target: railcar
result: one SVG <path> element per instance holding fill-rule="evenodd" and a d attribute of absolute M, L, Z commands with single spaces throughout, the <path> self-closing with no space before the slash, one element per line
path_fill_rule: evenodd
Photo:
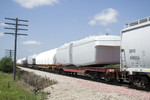
<path fill-rule="evenodd" d="M 150 38 L 150 17 L 147 17 L 133 22 L 127 23 L 125 28 L 121 31 L 121 55 L 120 62 L 121 60 L 120 68 L 123 73 L 124 71 L 126 75 L 123 76 L 126 76 L 128 78 L 131 83 L 139 87 L 143 87 L 148 86 L 150 87 L 150 51 L 150 47 L 149 45 L 150 41 L 149 36 Z"/>

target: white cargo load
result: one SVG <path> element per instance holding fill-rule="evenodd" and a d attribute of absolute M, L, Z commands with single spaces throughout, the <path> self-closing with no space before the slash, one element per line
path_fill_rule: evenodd
<path fill-rule="evenodd" d="M 18 60 L 16 60 L 18 61 L 15 63 L 20 64 L 22 65 L 26 59 L 27 58 L 23 58 Z"/>
<path fill-rule="evenodd" d="M 18 59 L 16 63 L 18 64 L 22 64 L 22 59 Z"/>
<path fill-rule="evenodd" d="M 150 72 L 150 45 L 149 47 L 150 39 L 150 17 L 149 17 L 137 21 L 126 24 L 127 26 L 126 28 L 122 30 L 122 34 L 121 35 L 122 39 L 121 44 L 121 70 L 124 71 L 129 71 L 131 75 L 134 72 Z"/>
<path fill-rule="evenodd" d="M 62 64 L 68 65 L 83 66 L 91 65 L 106 64 L 119 64 L 120 62 L 120 37 L 118 36 L 106 35 L 102 35 L 100 36 L 91 36 L 84 39 L 82 39 L 78 41 L 74 41 L 70 43 L 64 45 L 59 48 L 58 48 L 56 56 L 57 62 L 57 63 Z"/>
<path fill-rule="evenodd" d="M 55 64 L 56 60 L 55 56 L 57 49 L 51 49 L 53 50 L 46 51 L 41 53 L 36 56 L 36 64 L 39 65 L 50 65 Z"/>
<path fill-rule="evenodd" d="M 27 57 L 27 63 L 30 65 L 35 65 L 36 63 L 36 54 L 34 55 L 30 55 L 32 56 Z"/>
<path fill-rule="evenodd" d="M 62 47 L 57 48 L 56 59 L 56 63 L 61 64 L 67 65 L 71 65 L 72 64 L 70 60 L 71 59 L 70 56 L 72 54 L 69 54 L 70 52 L 69 53 L 70 49 L 70 44 L 72 43 L 67 43 L 61 46 Z"/>

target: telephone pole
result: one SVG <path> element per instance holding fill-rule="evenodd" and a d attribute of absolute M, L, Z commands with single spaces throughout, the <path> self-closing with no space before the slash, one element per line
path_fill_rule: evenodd
<path fill-rule="evenodd" d="M 15 32 L 16 33 L 7 32 L 3 33 L 6 34 L 15 35 L 15 39 L 14 48 L 14 60 L 13 73 L 13 80 L 17 79 L 16 78 L 16 62 L 17 48 L 17 35 L 23 35 L 27 36 L 27 34 L 22 34 L 18 33 L 19 30 L 26 31 L 28 31 L 28 29 L 18 28 L 20 26 L 27 26 L 25 27 L 29 26 L 25 24 L 18 24 L 18 22 L 28 22 L 28 20 L 24 20 L 16 18 L 15 19 L 13 18 L 4 18 L 7 20 L 11 20 L 16 22 L 14 23 L 6 23 L 4 24 L 11 25 L 15 26 L 15 28 L 13 28 L 5 27 L 4 29 L 14 30 Z"/>
<path fill-rule="evenodd" d="M 12 58 L 13 53 L 14 55 L 14 50 L 8 49 L 6 49 L 5 52 L 5 56 L 8 57 Z"/>

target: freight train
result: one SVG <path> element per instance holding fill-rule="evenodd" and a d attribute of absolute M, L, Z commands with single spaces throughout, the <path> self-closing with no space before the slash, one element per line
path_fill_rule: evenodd
<path fill-rule="evenodd" d="M 29 67 L 33 68 L 44 69 L 51 71 L 49 72 L 54 72 L 62 74 L 67 74 L 76 75 L 80 73 L 80 74 L 85 75 L 92 78 L 93 79 L 98 79 L 98 80 L 102 79 L 106 81 L 111 81 L 115 82 L 122 81 L 127 81 L 132 85 L 137 87 L 150 89 L 150 60 L 149 62 L 150 56 L 150 46 L 149 48 L 148 44 L 150 41 L 149 36 L 150 38 L 150 17 L 149 17 L 142 19 L 132 22 L 125 24 L 125 28 L 121 31 L 121 38 L 118 36 L 109 35 L 93 36 L 88 37 L 77 41 L 73 41 L 69 43 L 67 43 L 55 49 L 50 50 L 36 55 L 29 56 L 29 57 L 17 60 L 17 64 L 21 66 Z"/>

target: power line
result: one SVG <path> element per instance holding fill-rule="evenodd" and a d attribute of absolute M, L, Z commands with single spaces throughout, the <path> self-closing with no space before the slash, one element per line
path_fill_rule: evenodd
<path fill-rule="evenodd" d="M 28 22 L 28 20 L 24 20 L 16 18 L 4 18 L 7 20 L 12 20 L 16 22 L 14 23 L 8 23 L 4 22 L 6 23 L 4 24 L 11 25 L 15 26 L 15 28 L 9 27 L 4 27 L 4 29 L 13 30 L 15 30 L 15 33 L 10 32 L 6 32 L 3 34 L 15 35 L 15 39 L 14 50 L 14 60 L 13 73 L 13 80 L 15 80 L 16 74 L 16 62 L 17 48 L 17 35 L 23 35 L 27 36 L 27 34 L 23 34 L 17 33 L 19 30 L 24 31 L 28 31 L 28 29 L 18 28 L 18 26 L 27 26 L 25 27 L 29 26 L 25 24 L 18 24 L 19 21 L 26 22 Z"/>

